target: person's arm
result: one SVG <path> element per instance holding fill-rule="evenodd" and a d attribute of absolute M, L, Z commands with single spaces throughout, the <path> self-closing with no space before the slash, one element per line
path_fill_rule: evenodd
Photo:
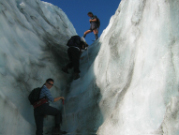
<path fill-rule="evenodd" d="M 97 18 L 93 18 L 95 19 L 90 19 L 90 22 L 96 22 L 97 20 Z"/>
<path fill-rule="evenodd" d="M 63 97 L 56 97 L 55 99 L 54 97 L 54 102 L 55 102 L 61 99 L 64 100 L 66 99 Z"/>
<path fill-rule="evenodd" d="M 95 22 L 97 21 L 97 18 L 94 18 L 94 19 L 90 21 Z"/>
<path fill-rule="evenodd" d="M 91 20 L 90 18 L 90 22 L 96 22 L 97 21 L 97 17 L 95 15 Z"/>

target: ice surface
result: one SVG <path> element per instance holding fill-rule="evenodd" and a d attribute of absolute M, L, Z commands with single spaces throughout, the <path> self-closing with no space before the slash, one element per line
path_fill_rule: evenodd
<path fill-rule="evenodd" d="M 0 0 L 0 79 L 0 110 L 0 134 L 6 135 L 13 134 L 27 135 L 35 133 L 35 127 L 33 115 L 33 108 L 29 104 L 27 97 L 30 90 L 43 84 L 45 80 L 50 77 L 55 78 L 55 86 L 52 90 L 52 95 L 61 95 L 67 97 L 63 109 L 63 122 L 62 129 L 73 133 L 72 134 L 80 133 L 85 135 L 89 134 L 108 135 L 179 135 L 179 99 L 178 90 L 179 80 L 178 73 L 179 61 L 178 57 L 179 53 L 179 1 L 175 0 L 168 1 L 166 0 L 123 0 L 112 17 L 108 26 L 103 32 L 100 38 L 96 41 L 82 54 L 80 79 L 70 82 L 72 77 L 61 72 L 61 68 L 68 60 L 66 52 L 66 48 L 65 44 L 70 36 L 76 34 L 75 30 L 65 14 L 62 10 L 48 3 L 42 2 L 38 0 Z M 50 117 L 44 121 L 44 128 L 46 132 L 53 124 L 53 119 Z M 61 103 L 57 102 L 54 106 L 61 108 Z"/>
<path fill-rule="evenodd" d="M 179 63 L 178 59 L 179 49 L 179 26 L 178 13 L 179 1 L 175 0 L 169 1 L 158 0 L 154 1 L 146 0 L 122 0 L 115 14 L 111 19 L 108 27 L 103 32 L 98 42 L 95 43 L 89 50 L 89 62 L 88 60 L 87 51 L 85 59 L 81 62 L 82 78 L 72 83 L 66 106 L 66 123 L 65 128 L 72 131 L 80 132 L 84 134 L 95 132 L 101 135 L 146 135 L 150 134 L 155 135 L 179 135 L 179 115 L 178 76 L 178 69 Z M 99 50 L 96 54 L 96 49 Z"/>
<path fill-rule="evenodd" d="M 55 87 L 51 90 L 54 97 L 61 95 L 62 96 L 63 91 L 66 87 L 70 81 L 70 77 L 61 72 L 61 68 L 66 63 L 67 57 L 66 50 L 67 48 L 65 44 L 70 36 L 76 34 L 76 32 L 71 23 L 65 14 L 62 10 L 52 5 L 42 2 L 38 0 L 32 0 L 28 1 L 24 0 L 0 0 L 0 72 L 0 119 L 0 135 L 17 135 L 15 134 L 23 135 L 31 135 L 35 133 L 35 126 L 33 112 L 33 107 L 29 103 L 28 99 L 28 95 L 31 90 L 36 87 L 41 87 L 47 78 L 54 78 L 55 82 Z M 50 116 L 45 122 L 45 126 L 50 128 L 53 126 L 52 121 Z M 61 102 L 60 102 L 54 106 L 61 107 Z"/>

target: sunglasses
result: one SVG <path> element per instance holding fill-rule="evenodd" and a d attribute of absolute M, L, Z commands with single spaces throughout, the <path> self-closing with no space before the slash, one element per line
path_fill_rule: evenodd
<path fill-rule="evenodd" d="M 48 82 L 49 85 L 53 86 L 54 85 Z"/>

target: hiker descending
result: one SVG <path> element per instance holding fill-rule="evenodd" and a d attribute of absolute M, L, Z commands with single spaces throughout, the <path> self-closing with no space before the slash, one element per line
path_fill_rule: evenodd
<path fill-rule="evenodd" d="M 79 72 L 80 73 L 79 67 L 80 57 L 83 49 L 85 49 L 89 46 L 87 44 L 80 36 L 76 35 L 74 36 L 73 36 L 68 40 L 67 45 L 69 47 L 67 51 L 69 59 L 70 59 L 70 62 L 64 67 L 62 69 L 65 73 L 69 73 L 68 70 L 69 69 L 73 67 L 74 69 L 73 79 L 75 80 L 79 78 L 80 78 Z"/>
<path fill-rule="evenodd" d="M 93 15 L 93 13 L 92 12 L 88 12 L 88 14 L 87 14 L 90 18 L 89 23 L 90 21 L 90 29 L 84 32 L 83 38 L 84 37 L 85 38 L 87 34 L 93 32 L 95 36 L 96 41 L 98 38 L 98 30 L 100 25 L 100 21 L 97 16 Z"/>
<path fill-rule="evenodd" d="M 48 79 L 47 79 L 45 83 L 41 88 L 37 88 L 32 91 L 29 96 L 29 101 L 30 99 L 31 104 L 33 104 L 34 108 L 34 114 L 36 126 L 36 135 L 43 135 L 43 122 L 44 116 L 48 115 L 52 115 L 55 116 L 55 128 L 54 128 L 56 132 L 54 133 L 59 133 L 60 135 L 60 131 L 62 133 L 66 133 L 65 131 L 61 131 L 60 128 L 60 124 L 62 121 L 62 117 L 61 112 L 57 109 L 53 107 L 49 106 L 49 102 L 55 102 L 61 99 L 63 101 L 65 100 L 64 97 L 59 97 L 53 98 L 50 92 L 50 88 L 53 86 L 54 82 L 54 80 L 50 78 Z"/>

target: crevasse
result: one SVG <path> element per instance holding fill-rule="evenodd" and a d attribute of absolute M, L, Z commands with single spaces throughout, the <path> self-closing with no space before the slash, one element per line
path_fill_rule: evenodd
<path fill-rule="evenodd" d="M 0 127 L 0 134 L 22 134 L 26 135 L 35 133 L 35 125 L 33 117 L 33 108 L 29 104 L 27 97 L 29 93 L 33 88 L 43 84 L 47 78 L 52 77 L 55 81 L 55 85 L 51 92 L 55 96 L 61 95 L 67 97 L 64 106 L 59 102 L 52 105 L 62 109 L 63 115 L 63 122 L 62 129 L 74 134 L 78 133 L 85 134 L 112 135 L 179 135 L 179 107 L 178 84 L 179 63 L 178 59 L 179 51 L 179 8 L 179 1 L 175 0 L 157 0 L 153 1 L 147 0 L 122 0 L 115 14 L 111 17 L 109 25 L 103 32 L 99 40 L 96 41 L 81 55 L 85 57 L 81 62 L 80 68 L 81 70 L 81 78 L 75 81 L 71 81 L 71 75 L 67 75 L 61 71 L 61 67 L 65 65 L 68 60 L 66 52 L 67 47 L 65 45 L 70 36 L 76 34 L 75 30 L 65 14 L 62 10 L 50 4 L 36 0 L 27 1 L 23 0 L 0 0 L 0 79 L 1 77 L 0 86 L 0 118 L 1 122 Z M 49 131 L 53 124 L 53 117 L 48 117 L 44 122 L 44 131 Z"/>

